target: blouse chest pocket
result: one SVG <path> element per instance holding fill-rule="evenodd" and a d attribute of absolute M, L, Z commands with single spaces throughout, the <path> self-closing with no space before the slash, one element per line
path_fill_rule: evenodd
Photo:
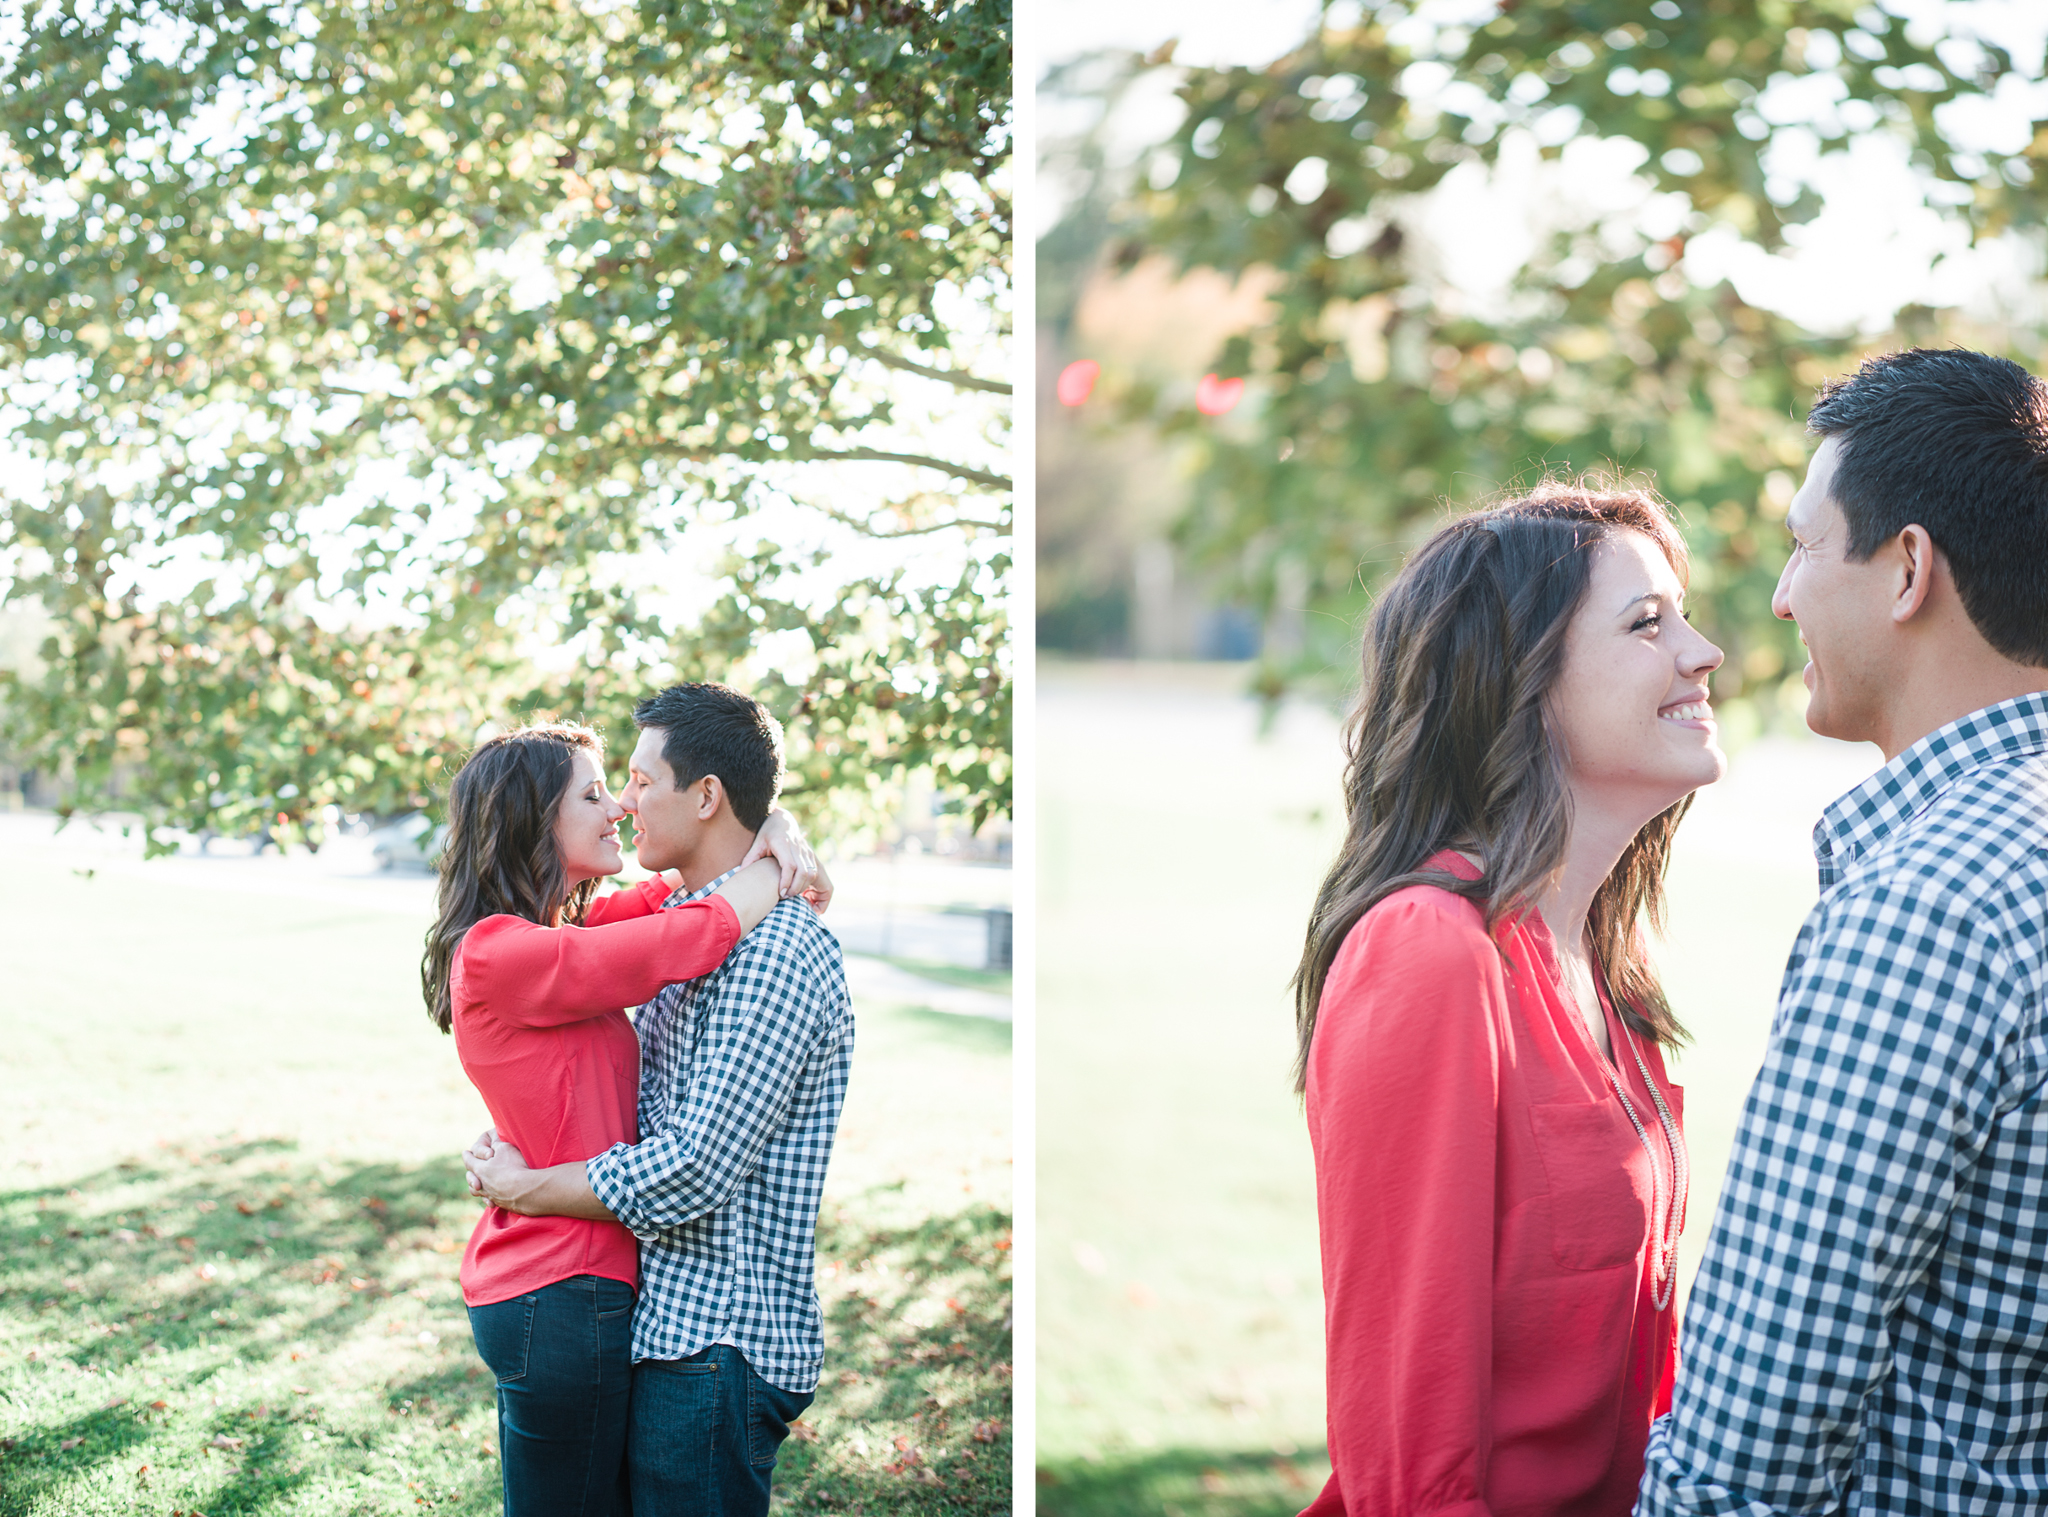
<path fill-rule="evenodd" d="M 1646 1245 L 1651 1207 L 1651 1179 L 1647 1154 L 1624 1113 L 1610 1101 L 1533 1104 L 1529 1109 L 1533 1132 L 1548 1181 L 1554 1257 L 1560 1267 L 1572 1270 L 1604 1270 L 1634 1262 Z"/>

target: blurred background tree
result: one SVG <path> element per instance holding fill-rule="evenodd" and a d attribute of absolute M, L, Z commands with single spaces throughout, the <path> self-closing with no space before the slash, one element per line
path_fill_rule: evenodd
<path fill-rule="evenodd" d="M 725 678 L 761 693 L 788 728 L 793 806 L 859 826 L 906 769 L 926 768 L 975 822 L 1010 809 L 1007 474 L 1011 97 L 1009 0 L 661 0 L 506 4 L 69 0 L 33 8 L 0 53 L 0 432 L 12 452 L 0 488 L 0 594 L 44 619 L 38 656 L 0 677 L 0 717 L 16 761 L 65 776 L 67 807 L 137 811 L 149 829 L 270 830 L 316 842 L 334 814 L 428 807 L 483 725 L 546 709 L 626 733 L 633 698 L 673 678 Z"/>
<path fill-rule="evenodd" d="M 1695 618 L 1729 653 L 1716 696 L 1757 721 L 1800 699 L 1796 634 L 1768 610 L 1784 542 L 1781 522 L 1810 448 L 1802 422 L 1816 386 L 1874 348 L 1957 341 L 2039 365 L 2041 241 L 2048 139 L 2038 14 L 1979 4 L 1677 0 L 1428 0 L 1416 6 L 1335 0 L 1300 44 L 1267 66 L 1175 66 L 1172 51 L 1067 58 L 1044 79 L 1060 131 L 1041 161 L 1064 212 L 1040 237 L 1041 640 L 1072 652 L 1257 653 L 1260 689 L 1351 678 L 1359 620 L 1377 583 L 1442 516 L 1551 471 L 1646 475 L 1679 507 L 1694 553 Z M 1174 626 L 1176 578 L 1200 580 L 1208 627 Z M 1825 217 L 1860 195 L 1879 219 L 1847 234 Z"/>

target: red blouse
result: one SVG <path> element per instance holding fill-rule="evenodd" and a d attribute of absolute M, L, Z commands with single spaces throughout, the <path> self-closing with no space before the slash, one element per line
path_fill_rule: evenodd
<path fill-rule="evenodd" d="M 1323 988 L 1308 1067 L 1307 1114 L 1315 1154 L 1326 1309 L 1329 1444 L 1335 1473 L 1304 1516 L 1442 1514 L 1446 1517 L 1627 1517 L 1636 1496 L 1651 1419 L 1669 1407 L 1676 1348 L 1676 1316 L 1653 1306 L 1652 1226 L 1663 1222 L 1676 1164 L 1662 1125 L 1628 1048 L 1633 1039 L 1676 1121 L 1683 1109 L 1654 1042 L 1627 1030 L 1601 995 L 1617 1065 L 1608 1065 L 1560 984 L 1549 931 L 1535 912 L 1501 926 L 1498 952 L 1475 905 L 1439 888 L 1418 885 L 1392 894 L 1363 915 L 1343 942 Z M 1605 1072 L 1616 1067 L 1652 1142 L 1647 1151 Z M 1447 852 L 1427 866 L 1474 879 L 1476 868 Z"/>
<path fill-rule="evenodd" d="M 472 927 L 459 946 L 450 973 L 454 1037 L 463 1068 L 478 1089 L 501 1136 L 534 1168 L 587 1159 L 619 1142 L 637 1143 L 638 1041 L 624 1008 L 649 1001 L 665 984 L 699 977 L 720 964 L 741 936 L 737 914 L 721 896 L 662 912 L 670 887 L 657 878 L 595 901 L 583 926 L 547 927 L 509 915 L 490 916 Z M 525 1216 L 487 1206 L 473 1232 L 459 1273 L 466 1304 L 484 1305 L 507 1300 L 580 1273 L 638 1284 L 637 1243 L 620 1223 L 556 1216 Z"/>

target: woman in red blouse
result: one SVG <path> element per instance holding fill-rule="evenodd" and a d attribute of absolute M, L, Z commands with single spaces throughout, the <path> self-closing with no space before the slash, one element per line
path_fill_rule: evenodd
<path fill-rule="evenodd" d="M 662 911 L 670 886 L 662 877 L 598 899 L 596 885 L 622 868 L 617 826 L 624 810 L 605 788 L 600 739 L 586 727 L 550 723 L 492 738 L 474 751 L 451 786 L 449 835 L 440 867 L 440 911 L 422 967 L 423 988 L 434 1024 L 453 1033 L 464 1068 L 483 1096 L 497 1129 L 537 1165 L 575 1161 L 637 1139 L 638 1042 L 623 1008 L 652 999 L 664 985 L 709 973 L 779 900 L 782 868 L 770 858 L 748 863 L 707 900 Z M 638 1244 L 618 1222 L 515 1214 L 488 1207 L 472 1233 L 460 1278 L 480 1353 L 497 1378 L 504 1509 L 509 1514 L 604 1514 L 623 1510 L 622 1477 Z M 798 859 L 808 854 L 785 813 L 775 812 L 759 844 Z M 807 868 L 795 872 L 794 889 L 811 883 Z"/>
<path fill-rule="evenodd" d="M 1315 1153 L 1326 1306 L 1329 1441 L 1335 1472 L 1309 1514 L 1626 1517 L 1634 1501 L 1651 1419 L 1668 1407 L 1677 1339 L 1671 1297 L 1688 1180 L 1680 1090 L 1667 1082 L 1661 1051 L 1682 1037 L 1639 939 L 1638 918 L 1657 918 L 1670 842 L 1692 791 L 1724 773 L 1706 684 L 1722 654 L 1683 619 L 1687 554 L 1662 506 L 1647 492 L 1596 492 L 1548 482 L 1531 495 L 1454 521 L 1420 547 L 1375 606 L 1366 636 L 1364 694 L 1347 728 L 1347 838 L 1318 898 L 1297 980 L 1298 1066 Z"/>

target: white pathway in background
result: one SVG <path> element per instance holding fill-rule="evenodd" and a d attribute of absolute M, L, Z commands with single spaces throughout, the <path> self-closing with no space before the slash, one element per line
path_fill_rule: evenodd
<path fill-rule="evenodd" d="M 365 837 L 345 836 L 328 841 L 318 853 L 252 854 L 247 843 L 220 841 L 202 855 L 192 844 L 178 854 L 144 861 L 140 836 L 122 837 L 118 824 L 76 820 L 60 830 L 48 812 L 0 812 L 0 867 L 21 870 L 69 870 L 120 885 L 138 906 L 153 892 L 201 890 L 242 896 L 283 897 L 406 916 L 426 925 L 434 911 L 434 879 L 423 871 L 378 869 Z M 878 954 L 978 969 L 987 963 L 987 907 L 1010 904 L 1010 872 L 1007 868 L 915 857 L 898 861 L 857 859 L 832 864 L 836 897 L 825 919 L 847 952 L 850 985 L 856 995 L 956 1014 L 1009 1019 L 1010 997 L 933 980 L 871 956 Z"/>

